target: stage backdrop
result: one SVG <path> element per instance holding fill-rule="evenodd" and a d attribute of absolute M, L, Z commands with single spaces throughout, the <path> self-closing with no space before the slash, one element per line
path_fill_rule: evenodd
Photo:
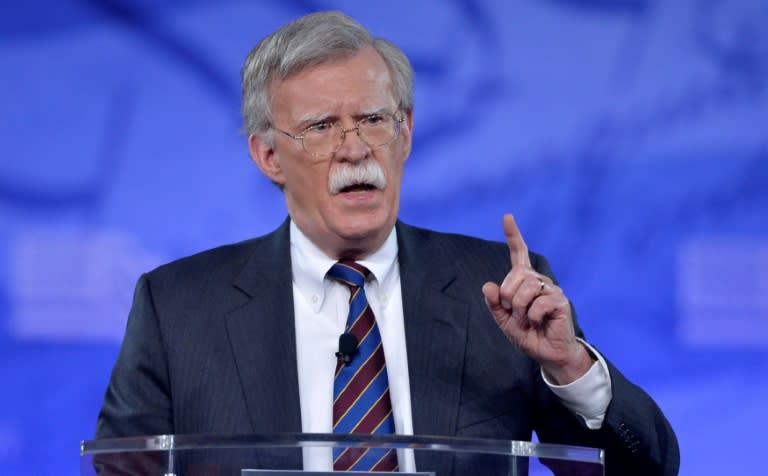
<path fill-rule="evenodd" d="M 587 336 L 632 379 L 646 388 L 665 410 L 680 437 L 683 475 L 764 473 L 764 429 L 768 424 L 768 74 L 768 3 L 763 0 L 473 0 L 389 1 L 385 2 L 169 0 L 14 0 L 4 2 L 0 22 L 0 458 L 2 475 L 78 474 L 78 440 L 92 438 L 98 410 L 119 345 L 135 281 L 139 274 L 167 261 L 220 244 L 246 239 L 272 230 L 286 215 L 281 196 L 250 161 L 239 128 L 239 67 L 257 40 L 296 16 L 320 9 L 342 9 L 406 50 L 416 70 L 415 146 L 406 167 L 401 214 L 405 222 L 501 240 L 501 214 L 513 211 L 531 248 L 547 255 L 578 311 Z"/>

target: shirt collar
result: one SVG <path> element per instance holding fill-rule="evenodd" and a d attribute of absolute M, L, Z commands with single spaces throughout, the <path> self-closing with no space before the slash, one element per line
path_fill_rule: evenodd
<path fill-rule="evenodd" d="M 331 280 L 324 277 L 336 260 L 329 257 L 312 242 L 291 220 L 290 225 L 290 247 L 293 282 L 315 312 L 319 312 L 325 299 L 327 289 L 331 284 Z M 357 262 L 366 267 L 371 271 L 375 284 L 386 290 L 391 286 L 397 274 L 396 263 L 398 249 L 396 231 L 394 227 L 382 246 L 372 254 Z"/>

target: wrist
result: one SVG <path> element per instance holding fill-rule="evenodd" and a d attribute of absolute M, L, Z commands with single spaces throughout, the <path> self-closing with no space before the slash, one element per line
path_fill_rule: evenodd
<path fill-rule="evenodd" d="M 543 364 L 542 369 L 549 380 L 555 384 L 561 386 L 570 384 L 577 380 L 587 373 L 592 366 L 597 360 L 595 356 L 580 342 L 576 341 L 573 355 L 562 364 Z"/>

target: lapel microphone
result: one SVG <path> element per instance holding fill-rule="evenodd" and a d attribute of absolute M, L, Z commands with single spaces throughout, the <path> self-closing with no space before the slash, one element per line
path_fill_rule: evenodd
<path fill-rule="evenodd" d="M 339 350 L 335 354 L 336 357 L 345 364 L 350 363 L 352 359 L 358 352 L 358 339 L 352 333 L 346 332 L 339 336 Z"/>

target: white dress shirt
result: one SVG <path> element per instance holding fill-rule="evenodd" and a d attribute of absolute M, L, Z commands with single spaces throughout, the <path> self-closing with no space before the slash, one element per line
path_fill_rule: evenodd
<path fill-rule="evenodd" d="M 297 354 L 302 431 L 306 433 L 332 433 L 333 385 L 339 337 L 345 330 L 349 305 L 349 290 L 345 285 L 324 276 L 336 260 L 329 258 L 318 248 L 291 221 L 290 234 Z M 380 331 L 386 361 L 396 434 L 413 435 L 408 366 L 397 250 L 396 233 L 393 229 L 383 246 L 373 254 L 358 262 L 370 270 L 372 275 L 365 283 L 365 292 Z M 305 470 L 328 471 L 332 469 L 332 456 L 329 450 L 321 448 L 309 448 L 304 451 Z M 401 471 L 414 471 L 413 455 L 400 452 L 399 458 Z"/>
<path fill-rule="evenodd" d="M 301 411 L 302 431 L 306 433 L 332 433 L 333 384 L 339 336 L 345 331 L 348 310 L 349 288 L 325 275 L 336 260 L 328 257 L 299 230 L 292 220 L 290 226 L 290 248 L 292 268 L 299 392 Z M 401 435 L 413 435 L 413 429 L 408 368 L 396 233 L 394 228 L 383 246 L 373 254 L 358 262 L 370 270 L 373 275 L 365 283 L 366 296 L 375 316 L 381 334 L 387 368 L 396 432 Z M 607 367 L 601 356 L 591 348 L 599 360 L 582 378 L 568 385 L 556 386 L 545 380 L 567 407 L 584 418 L 590 428 L 599 428 L 611 397 Z M 327 448 L 304 448 L 304 470 L 327 471 L 332 470 L 332 453 Z M 399 451 L 400 471 L 416 471 L 412 451 Z"/>

